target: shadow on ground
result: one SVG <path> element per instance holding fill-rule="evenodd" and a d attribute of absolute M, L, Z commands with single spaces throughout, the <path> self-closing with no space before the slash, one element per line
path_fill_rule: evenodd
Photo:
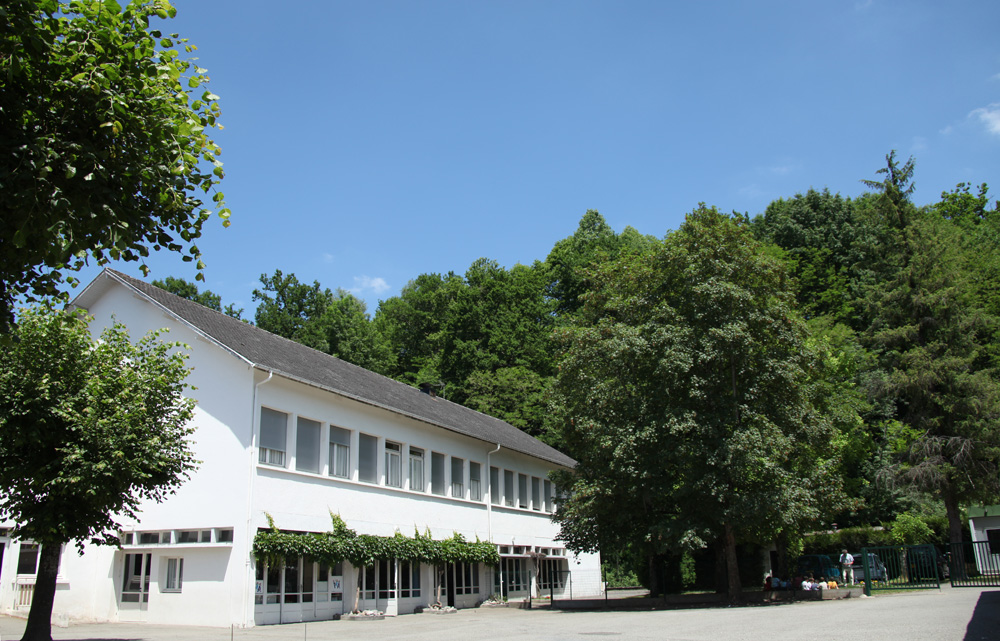
<path fill-rule="evenodd" d="M 979 641 L 994 640 L 1000 632 L 1000 590 L 981 593 L 966 631 L 964 641 Z"/>

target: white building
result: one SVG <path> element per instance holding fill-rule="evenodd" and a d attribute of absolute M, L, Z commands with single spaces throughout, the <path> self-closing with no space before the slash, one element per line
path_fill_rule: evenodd
<path fill-rule="evenodd" d="M 175 494 L 161 504 L 146 504 L 138 522 L 122 523 L 122 549 L 88 545 L 82 557 L 69 545 L 62 556 L 54 612 L 55 620 L 132 621 L 218 626 L 242 626 L 327 619 L 354 607 L 355 586 L 361 584 L 360 608 L 403 614 L 440 599 L 457 607 L 471 607 L 497 592 L 516 600 L 530 595 L 593 596 L 601 592 L 599 556 L 571 554 L 555 537 L 558 527 L 549 520 L 555 503 L 548 472 L 572 466 L 575 461 L 508 424 L 279 337 L 112 270 L 104 270 L 73 302 L 94 316 L 94 334 L 115 321 L 125 323 L 135 340 L 152 329 L 169 328 L 165 339 L 188 343 L 196 407 L 193 449 L 201 467 Z M 259 529 L 268 529 L 267 514 L 282 531 L 329 533 L 332 512 L 358 533 L 385 536 L 429 531 L 435 540 L 461 534 L 468 540 L 494 541 L 502 558 L 499 569 L 478 564 L 451 564 L 445 567 L 384 560 L 369 568 L 352 568 L 347 562 L 331 567 L 300 557 L 275 566 L 253 559 L 252 544 Z M 30 542 L 12 540 L 0 526 L 0 612 L 26 613 L 31 599 L 38 548 Z"/>

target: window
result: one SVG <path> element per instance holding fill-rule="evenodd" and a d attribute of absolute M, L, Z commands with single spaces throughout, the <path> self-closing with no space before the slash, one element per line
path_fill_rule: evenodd
<path fill-rule="evenodd" d="M 536 477 L 532 477 L 531 488 L 531 498 L 532 504 L 531 506 L 533 510 L 541 510 L 540 490 L 541 480 Z"/>
<path fill-rule="evenodd" d="M 400 583 L 399 598 L 421 597 L 420 570 L 420 562 L 401 561 L 399 567 L 399 575 Z"/>
<path fill-rule="evenodd" d="M 1000 529 L 990 529 L 985 531 L 987 538 L 990 554 L 1000 554 Z"/>
<path fill-rule="evenodd" d="M 385 442 L 385 457 L 386 485 L 392 487 L 402 487 L 401 464 L 401 447 L 398 443 Z"/>
<path fill-rule="evenodd" d="M 504 499 L 504 505 L 511 507 L 514 505 L 514 496 L 515 492 L 514 483 L 514 473 L 509 470 L 504 470 L 504 485 L 503 489 Z"/>
<path fill-rule="evenodd" d="M 200 539 L 200 531 L 196 530 L 182 530 L 177 532 L 177 544 L 185 544 L 198 543 Z"/>
<path fill-rule="evenodd" d="M 416 491 L 422 492 L 426 491 L 424 476 L 424 451 L 417 448 L 410 447 L 409 452 L 409 489 Z"/>
<path fill-rule="evenodd" d="M 518 474 L 518 506 L 522 508 L 528 508 L 528 477 L 523 474 Z"/>
<path fill-rule="evenodd" d="M 260 421 L 260 432 L 259 463 L 283 467 L 285 462 L 287 419 L 287 414 L 262 407 Z"/>
<path fill-rule="evenodd" d="M 299 603 L 301 595 L 299 578 L 300 572 L 300 557 L 287 557 L 285 561 L 283 581 L 284 585 L 283 598 L 283 603 Z"/>
<path fill-rule="evenodd" d="M 512 592 L 522 592 L 528 590 L 528 584 L 529 574 L 526 568 L 526 559 L 506 557 L 501 559 L 500 570 L 494 574 L 494 590 L 499 593 L 505 596 Z"/>
<path fill-rule="evenodd" d="M 295 463 L 296 470 L 315 473 L 320 473 L 320 422 L 300 417 L 297 419 Z"/>
<path fill-rule="evenodd" d="M 212 539 L 212 530 L 202 530 L 200 534 L 200 541 L 203 543 L 211 543 Z"/>
<path fill-rule="evenodd" d="M 396 588 L 395 582 L 394 559 L 378 561 L 378 591 L 377 589 L 378 599 L 387 599 L 396 597 L 394 593 Z"/>
<path fill-rule="evenodd" d="M 451 457 L 451 496 L 457 498 L 464 498 L 464 460 L 456 457 Z"/>
<path fill-rule="evenodd" d="M 167 568 L 166 581 L 164 591 L 173 592 L 180 592 L 182 587 L 183 571 L 183 558 L 167 558 Z"/>
<path fill-rule="evenodd" d="M 566 559 L 543 559 L 540 561 L 538 585 L 540 589 L 563 589 L 566 585 L 566 577 L 568 574 Z"/>
<path fill-rule="evenodd" d="M 358 475 L 360 481 L 371 483 L 377 483 L 377 438 L 366 434 L 359 434 L 359 454 Z"/>
<path fill-rule="evenodd" d="M 350 454 L 350 431 L 339 427 L 330 426 L 329 473 L 332 476 L 345 478 L 349 477 Z"/>
<path fill-rule="evenodd" d="M 445 485 L 445 457 L 443 454 L 432 452 L 431 460 L 432 488 L 432 493 L 439 495 L 444 496 L 446 492 Z"/>
<path fill-rule="evenodd" d="M 479 573 L 477 564 L 473 563 L 459 562 L 454 564 L 455 578 L 454 576 L 455 590 L 455 594 L 475 594 L 479 592 Z"/>
<path fill-rule="evenodd" d="M 543 488 L 544 494 L 543 494 L 545 505 L 544 509 L 548 512 L 554 512 L 554 506 L 552 498 L 552 484 L 550 480 L 546 479 L 543 482 Z"/>
<path fill-rule="evenodd" d="M 232 528 L 220 528 L 216 530 L 216 543 L 232 543 L 234 539 L 234 532 Z"/>
<path fill-rule="evenodd" d="M 20 542 L 17 570 L 17 574 L 21 574 L 32 575 L 37 574 L 37 567 L 40 548 L 39 544 L 35 543 Z"/>
<path fill-rule="evenodd" d="M 138 534 L 138 545 L 158 545 L 160 542 L 160 532 L 143 532 Z"/>
<path fill-rule="evenodd" d="M 498 506 L 501 502 L 501 490 L 499 476 L 499 468 L 491 466 L 490 469 L 490 491 L 491 503 Z"/>
<path fill-rule="evenodd" d="M 469 466 L 470 474 L 470 499 L 474 501 L 479 501 L 483 499 L 481 483 L 481 467 L 480 463 L 474 462 L 470 462 Z"/>

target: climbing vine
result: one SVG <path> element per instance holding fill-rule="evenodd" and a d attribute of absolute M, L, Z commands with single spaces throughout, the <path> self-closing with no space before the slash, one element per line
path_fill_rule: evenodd
<path fill-rule="evenodd" d="M 332 530 L 326 533 L 281 532 L 268 514 L 270 530 L 257 532 L 253 545 L 253 551 L 257 558 L 275 562 L 291 557 L 302 556 L 322 563 L 333 564 L 347 560 L 353 567 L 372 566 L 376 560 L 396 559 L 434 564 L 465 562 L 498 565 L 500 560 L 495 544 L 478 540 L 470 542 L 457 532 L 450 538 L 442 540 L 433 540 L 428 530 L 424 535 L 416 530 L 412 539 L 398 532 L 390 537 L 359 534 L 347 527 L 340 515 L 331 514 Z"/>

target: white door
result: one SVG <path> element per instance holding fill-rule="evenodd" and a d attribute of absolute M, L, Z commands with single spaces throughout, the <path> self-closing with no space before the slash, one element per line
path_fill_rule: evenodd
<path fill-rule="evenodd" d="M 119 610 L 120 620 L 125 621 L 141 621 L 145 620 L 148 607 L 152 553 L 141 553 L 126 553 L 124 557 L 123 576 Z"/>

